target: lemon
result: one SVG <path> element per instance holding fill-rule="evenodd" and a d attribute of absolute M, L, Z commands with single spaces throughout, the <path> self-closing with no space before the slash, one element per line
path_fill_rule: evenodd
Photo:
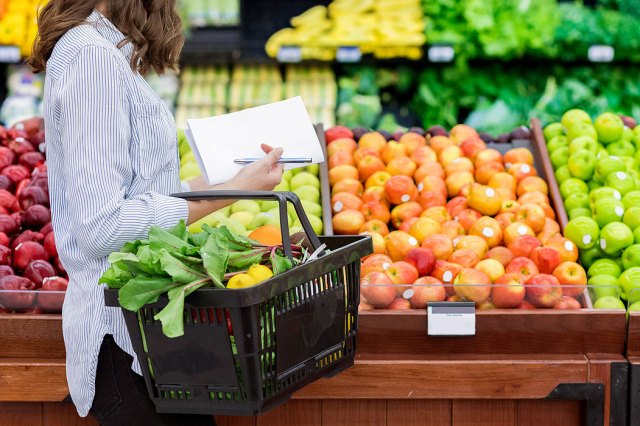
<path fill-rule="evenodd" d="M 253 264 L 246 273 L 254 279 L 257 284 L 263 281 L 267 280 L 273 276 L 272 270 L 266 266 L 258 264 Z"/>
<path fill-rule="evenodd" d="M 234 289 L 246 288 L 251 287 L 257 284 L 256 280 L 248 274 L 239 274 L 232 277 L 227 284 L 227 288 Z"/>

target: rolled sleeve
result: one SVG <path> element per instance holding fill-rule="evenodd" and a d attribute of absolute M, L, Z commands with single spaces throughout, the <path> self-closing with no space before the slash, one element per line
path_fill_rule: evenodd
<path fill-rule="evenodd" d="M 122 62 L 117 60 L 109 50 L 99 46 L 86 46 L 70 64 L 68 72 L 70 76 L 60 94 L 61 125 L 60 130 L 65 169 L 66 190 L 64 194 L 70 219 L 70 232 L 82 252 L 89 257 L 103 257 L 121 248 L 127 241 L 146 238 L 149 227 L 156 225 L 168 227 L 188 217 L 188 206 L 185 200 L 151 192 L 129 196 L 129 189 L 134 178 L 134 170 L 130 154 L 132 130 Z"/>

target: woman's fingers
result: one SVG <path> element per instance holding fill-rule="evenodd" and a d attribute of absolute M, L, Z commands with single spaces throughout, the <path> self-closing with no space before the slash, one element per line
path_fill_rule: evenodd
<path fill-rule="evenodd" d="M 274 148 L 269 145 L 265 144 L 261 144 L 261 149 L 266 153 L 264 154 L 269 154 Z"/>

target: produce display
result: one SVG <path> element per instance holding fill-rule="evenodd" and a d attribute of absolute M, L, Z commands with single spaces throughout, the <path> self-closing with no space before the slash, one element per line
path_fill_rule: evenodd
<path fill-rule="evenodd" d="M 275 58 L 283 46 L 297 46 L 301 48 L 301 57 L 305 59 L 332 60 L 336 58 L 338 47 L 358 47 L 362 54 L 372 54 L 377 58 L 399 58 L 418 59 L 422 57 L 422 47 L 426 40 L 424 34 L 424 19 L 419 0 L 333 0 L 328 7 L 318 5 L 291 19 L 292 28 L 285 28 L 272 35 L 267 42 L 265 49 L 269 56 Z"/>
<path fill-rule="evenodd" d="M 181 0 L 179 3 L 181 13 L 183 17 L 183 23 L 190 27 L 200 27 L 211 26 L 220 27 L 235 26 L 240 24 L 240 0 Z"/>
<path fill-rule="evenodd" d="M 190 232 L 200 232 L 205 224 L 212 227 L 225 226 L 238 235 L 253 237 L 265 233 L 270 235 L 275 240 L 280 239 L 280 216 L 277 201 L 270 201 L 241 200 L 228 207 L 215 212 L 196 222 L 189 227 Z M 285 171 L 282 182 L 274 189 L 278 191 L 291 191 L 297 194 L 302 201 L 303 207 L 316 234 L 321 235 L 325 229 L 322 218 L 322 204 L 319 174 L 320 165 L 314 164 L 301 168 Z M 179 130 L 178 135 L 179 150 L 181 158 L 180 176 L 182 181 L 188 181 L 201 175 L 200 170 L 183 132 Z M 288 224 L 292 233 L 299 232 L 302 228 L 293 206 L 288 205 Z"/>
<path fill-rule="evenodd" d="M 0 128 L 0 313 L 60 313 L 68 281 L 66 272 L 59 258 L 55 244 L 55 238 L 50 221 L 47 169 L 44 155 L 37 149 L 44 146 L 44 131 L 40 130 L 41 119 L 33 119 L 22 122 L 10 129 Z"/>
<path fill-rule="evenodd" d="M 38 8 L 46 2 L 46 0 L 0 0 L 0 45 L 12 45 L 20 47 L 22 56 L 28 56 L 31 51 L 32 45 L 37 33 L 36 15 Z"/>
<path fill-rule="evenodd" d="M 485 143 L 474 129 L 465 125 L 456 125 L 448 132 L 438 125 L 426 131 L 416 127 L 405 133 L 397 133 L 389 140 L 379 133 L 337 126 L 326 131 L 334 233 L 346 235 L 367 234 L 373 237 L 374 254 L 363 260 L 361 275 L 362 308 L 425 308 L 427 301 L 468 300 L 483 308 L 547 308 L 570 309 L 585 306 L 584 295 L 587 283 L 587 273 L 578 263 L 578 246 L 562 236 L 549 201 L 547 184 L 537 173 L 531 151 L 525 148 L 508 149 L 505 153 Z M 403 297 L 408 286 L 412 289 L 410 302 Z"/>
<path fill-rule="evenodd" d="M 603 113 L 594 120 L 584 110 L 574 109 L 566 112 L 560 122 L 549 124 L 544 130 L 547 147 L 567 213 L 570 220 L 564 230 L 566 237 L 579 247 L 581 264 L 588 270 L 589 285 L 607 287 L 596 293 L 597 302 L 606 298 L 608 307 L 625 307 L 620 299 L 612 299 L 611 286 L 619 287 L 619 295 L 634 310 L 640 310 L 640 262 L 640 148 L 640 128 L 632 118 L 611 113 Z"/>
<path fill-rule="evenodd" d="M 153 317 L 162 322 L 163 333 L 170 338 L 184 335 L 184 298 L 200 288 L 240 289 L 254 286 L 295 266 L 284 254 L 282 244 L 250 239 L 235 234 L 225 227 L 214 228 L 204 225 L 203 230 L 197 233 L 188 232 L 185 223 L 181 222 L 168 230 L 155 226 L 149 228 L 148 240 L 128 242 L 119 252 L 112 253 L 109 257 L 110 267 L 102 276 L 99 283 L 118 290 L 120 304 L 126 309 L 136 311 L 146 304 L 156 302 L 161 295 L 167 294 L 170 302 Z M 304 239 L 298 238 L 291 248 L 296 264 L 304 261 L 309 253 L 302 245 Z"/>

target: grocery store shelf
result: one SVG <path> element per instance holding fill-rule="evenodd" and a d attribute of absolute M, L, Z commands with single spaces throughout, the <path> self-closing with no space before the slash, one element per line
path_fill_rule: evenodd
<path fill-rule="evenodd" d="M 21 51 L 18 46 L 8 45 L 0 45 L 0 63 L 16 63 L 20 62 L 21 58 Z"/>
<path fill-rule="evenodd" d="M 64 358 L 65 352 L 63 340 L 61 315 L 45 315 L 18 314 L 14 315 L 0 315 L 0 358 L 0 362 L 5 358 Z"/>
<path fill-rule="evenodd" d="M 61 402 L 68 394 L 68 388 L 66 383 L 65 358 L 51 359 L 43 359 L 43 353 L 40 358 L 0 358 L 0 401 L 7 402 L 13 401 L 18 402 Z"/>

